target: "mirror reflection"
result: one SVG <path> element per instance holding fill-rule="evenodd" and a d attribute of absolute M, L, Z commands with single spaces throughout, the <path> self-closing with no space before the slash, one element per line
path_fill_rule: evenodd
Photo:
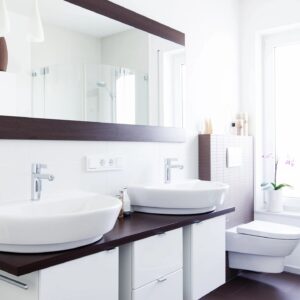
<path fill-rule="evenodd" d="M 183 106 L 185 95 L 185 51 L 183 46 L 142 31 L 61 0 L 40 0 L 36 2 L 32 0 L 11 0 L 7 2 L 11 27 L 5 38 L 8 51 L 8 66 L 6 72 L 0 72 L 0 115 L 7 115 L 40 118 L 88 121 L 126 124 L 153 125 L 173 127 L 182 127 Z M 40 7 L 34 7 L 37 2 Z"/>

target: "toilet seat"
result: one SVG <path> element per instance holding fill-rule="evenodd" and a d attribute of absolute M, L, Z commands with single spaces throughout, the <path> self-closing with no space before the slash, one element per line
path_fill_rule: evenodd
<path fill-rule="evenodd" d="M 286 225 L 269 222 L 261 221 L 254 221 L 249 223 L 237 226 L 237 233 L 241 234 L 254 236 L 273 239 L 290 240 L 300 240 L 300 228 L 295 227 Z"/>

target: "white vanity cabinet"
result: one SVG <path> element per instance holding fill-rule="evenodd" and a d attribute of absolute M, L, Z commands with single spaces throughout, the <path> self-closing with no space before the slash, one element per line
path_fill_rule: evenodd
<path fill-rule="evenodd" d="M 120 247 L 120 268 L 119 272 L 120 276 L 120 287 L 119 300 L 167 300 L 165 299 L 179 300 L 183 300 L 183 263 L 182 228 L 170 231 L 125 245 Z"/>
<path fill-rule="evenodd" d="M 226 261 L 225 238 L 226 220 L 225 216 L 221 216 L 188 226 L 185 227 L 183 232 L 184 242 L 184 300 L 197 300 L 225 283 L 226 278 L 225 269 Z"/>
<path fill-rule="evenodd" d="M 106 251 L 91 255 L 64 263 L 39 271 L 27 275 L 16 277 L 1 271 L 0 275 L 9 278 L 9 282 L 5 282 L 3 277 L 0 281 L 0 299 L 7 300 L 81 300 L 85 299 L 90 300 L 118 300 L 118 249 L 114 249 L 110 251 Z M 17 285 L 14 285 L 11 280 L 15 280 Z M 21 284 L 27 285 L 29 289 L 23 289 L 26 287 Z M 19 282 L 21 285 L 17 286 Z"/>

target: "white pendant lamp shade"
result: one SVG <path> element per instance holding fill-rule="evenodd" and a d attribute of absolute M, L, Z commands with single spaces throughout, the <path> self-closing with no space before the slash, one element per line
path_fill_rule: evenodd
<path fill-rule="evenodd" d="M 34 8 L 33 15 L 31 21 L 31 42 L 38 43 L 43 42 L 44 40 L 44 31 L 42 22 L 39 9 L 38 0 L 34 0 Z"/>
<path fill-rule="evenodd" d="M 8 33 L 10 29 L 10 23 L 9 19 L 8 12 L 5 0 L 0 0 L 0 37 L 5 37 Z"/>

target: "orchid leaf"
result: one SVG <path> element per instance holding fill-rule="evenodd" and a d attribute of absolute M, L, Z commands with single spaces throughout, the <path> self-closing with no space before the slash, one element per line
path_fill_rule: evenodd
<path fill-rule="evenodd" d="M 285 187 L 290 187 L 291 189 L 292 186 L 288 184 L 280 184 L 274 187 L 275 190 L 279 190 Z"/>

